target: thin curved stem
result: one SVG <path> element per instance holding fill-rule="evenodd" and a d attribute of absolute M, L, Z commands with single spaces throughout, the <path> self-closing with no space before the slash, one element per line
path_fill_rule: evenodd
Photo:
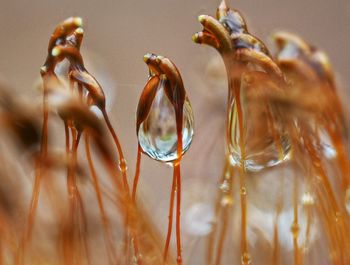
<path fill-rule="evenodd" d="M 170 199 L 168 222 L 168 227 L 167 234 L 164 251 L 163 258 L 164 258 L 164 262 L 166 262 L 168 254 L 168 250 L 169 248 L 172 231 L 173 217 L 174 200 L 176 187 L 177 183 L 176 182 L 175 167 L 174 169 L 173 180 L 172 185 Z"/>
<path fill-rule="evenodd" d="M 119 163 L 120 169 L 122 173 L 124 187 L 127 193 L 129 193 L 129 186 L 128 184 L 126 172 L 127 168 L 126 161 L 124 157 L 123 151 L 119 140 L 116 134 L 110 121 L 107 113 L 105 109 L 102 110 L 102 111 L 105 121 L 110 132 L 117 148 L 118 153 L 119 157 Z"/>
<path fill-rule="evenodd" d="M 136 196 L 138 183 L 140 174 L 141 156 L 141 148 L 140 144 L 138 144 L 137 157 L 136 167 L 135 170 L 135 174 L 133 182 L 132 195 L 132 200 L 134 204 L 136 201 Z"/>
<path fill-rule="evenodd" d="M 296 265 L 300 265 L 300 250 L 298 242 L 299 234 L 299 222 L 298 205 L 299 187 L 299 183 L 298 178 L 295 174 L 294 179 L 293 187 L 294 185 L 293 192 L 293 204 L 294 220 L 292 226 L 293 241 L 294 255 L 294 264 Z"/>
<path fill-rule="evenodd" d="M 245 158 L 246 154 L 245 153 L 244 130 L 243 109 L 241 104 L 240 95 L 240 81 L 234 79 L 233 83 L 233 87 L 234 99 L 236 101 L 239 130 L 239 143 L 241 155 L 240 172 L 240 187 L 241 209 L 241 255 L 243 265 L 249 265 L 250 261 L 248 250 L 247 231 L 247 195 L 245 175 L 246 175 L 245 168 Z"/>
<path fill-rule="evenodd" d="M 92 176 L 93 184 L 95 191 L 100 212 L 100 215 L 103 223 L 105 240 L 107 241 L 107 248 L 109 263 L 113 265 L 113 259 L 115 259 L 112 240 L 110 232 L 110 224 L 104 207 L 102 197 L 101 190 L 99 182 L 92 158 L 90 149 L 89 136 L 90 135 L 86 134 L 85 139 L 85 144 L 86 156 L 88 161 L 90 172 Z"/>
<path fill-rule="evenodd" d="M 216 254 L 215 263 L 216 265 L 220 265 L 221 263 L 222 255 L 226 238 L 228 226 L 230 222 L 230 218 L 231 216 L 230 212 L 232 209 L 232 202 L 226 202 L 225 199 L 226 196 L 232 196 L 233 184 L 233 168 L 230 166 L 229 161 L 227 161 L 225 167 L 224 173 L 223 182 L 227 182 L 228 186 L 228 190 L 226 191 L 221 191 L 221 193 L 219 199 L 219 205 L 221 212 L 221 216 L 220 220 L 222 221 L 221 227 L 218 239 L 217 250 Z"/>
<path fill-rule="evenodd" d="M 176 233 L 177 253 L 177 264 L 180 265 L 182 264 L 182 256 L 181 237 L 181 217 L 180 219 L 181 213 L 181 180 L 180 163 L 176 163 L 174 167 L 174 173 L 176 177 L 176 196 L 177 194 L 176 201 Z"/>
<path fill-rule="evenodd" d="M 74 133 L 72 128 L 72 135 L 73 133 L 72 142 L 72 149 L 71 153 L 72 157 L 72 162 L 68 165 L 67 176 L 67 187 L 69 198 L 69 218 L 67 236 L 66 240 L 63 247 L 66 255 L 65 256 L 66 264 L 74 264 L 75 261 L 79 262 L 80 261 L 75 259 L 75 251 L 73 254 L 72 252 L 75 248 L 71 246 L 75 242 L 74 238 L 76 231 L 81 238 L 82 233 L 81 228 L 79 225 L 81 216 L 84 228 L 83 243 L 86 255 L 87 263 L 90 264 L 90 254 L 88 248 L 88 243 L 85 235 L 87 231 L 87 220 L 82 200 L 77 186 L 76 179 L 77 153 L 77 151 L 81 137 L 81 132 Z M 75 231 L 75 225 L 78 221 L 78 229 L 79 230 Z"/>
<path fill-rule="evenodd" d="M 136 165 L 135 174 L 133 182 L 132 195 L 132 202 L 136 207 L 136 196 L 138 183 L 140 174 L 141 156 L 141 147 L 138 143 L 137 158 L 137 160 Z M 142 265 L 142 260 L 139 251 L 138 243 L 138 239 L 137 234 L 134 233 L 133 238 L 134 253 L 136 257 L 137 263 L 138 265 Z"/>
<path fill-rule="evenodd" d="M 216 221 L 213 225 L 213 226 L 212 230 L 208 238 L 207 251 L 207 265 L 208 265 L 212 264 L 213 258 L 213 254 L 214 250 L 216 233 L 218 228 L 218 225 Z M 217 195 L 215 209 L 215 218 L 218 218 L 220 213 L 221 213 L 222 207 L 221 201 L 222 199 L 222 191 L 220 190 Z M 227 158 L 225 164 L 221 179 L 221 183 L 223 183 L 226 179 L 226 172 L 228 172 L 229 162 Z"/>
<path fill-rule="evenodd" d="M 27 222 L 27 226 L 22 239 L 19 246 L 19 249 L 16 255 L 16 264 L 18 265 L 23 263 L 23 259 L 25 254 L 26 245 L 27 245 L 31 238 L 33 228 L 34 224 L 35 215 L 37 210 L 39 198 L 42 177 L 45 173 L 44 172 L 45 164 L 43 167 L 42 162 L 47 160 L 48 146 L 48 123 L 49 115 L 47 97 L 47 91 L 46 84 L 44 81 L 43 109 L 43 122 L 41 134 L 41 144 L 40 157 L 36 158 L 35 171 L 35 177 L 30 206 Z"/>

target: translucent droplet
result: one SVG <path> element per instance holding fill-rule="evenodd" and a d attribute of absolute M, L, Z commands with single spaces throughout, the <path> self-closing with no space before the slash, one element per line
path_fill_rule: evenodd
<path fill-rule="evenodd" d="M 297 238 L 299 234 L 300 228 L 298 224 L 299 223 L 293 222 L 292 226 L 291 227 L 291 231 L 294 238 Z"/>
<path fill-rule="evenodd" d="M 166 95 L 163 88 L 163 82 L 160 82 L 157 93 L 152 104 L 148 117 L 140 125 L 138 136 L 139 143 L 143 151 L 152 158 L 164 162 L 170 162 L 179 158 L 177 152 L 177 144 L 178 142 L 177 137 L 175 109 Z M 193 126 L 194 121 L 192 109 L 189 101 L 186 97 L 183 108 L 182 141 L 182 154 L 187 151 L 191 143 L 193 135 Z"/>
<path fill-rule="evenodd" d="M 118 166 L 121 172 L 123 172 L 123 173 L 127 171 L 127 165 L 125 159 L 121 159 L 118 164 Z"/>
<path fill-rule="evenodd" d="M 134 255 L 133 258 L 133 264 L 136 265 L 137 265 L 142 258 L 142 255 L 140 254 L 136 255 Z"/>
<path fill-rule="evenodd" d="M 233 205 L 233 200 L 232 196 L 228 195 L 226 195 L 222 197 L 221 201 L 221 205 L 224 207 Z"/>
<path fill-rule="evenodd" d="M 266 89 L 270 84 L 257 76 L 251 76 L 242 80 L 241 89 L 241 103 L 239 106 L 235 98 L 231 103 L 229 114 L 229 123 L 227 128 L 228 132 L 228 150 L 230 154 L 230 163 L 235 166 L 244 166 L 245 170 L 257 172 L 266 168 L 275 166 L 289 159 L 291 149 L 290 138 L 283 125 L 283 118 L 277 113 L 272 112 L 273 108 L 269 108 L 269 104 L 263 103 L 259 99 L 258 88 Z M 255 81 L 250 83 L 252 77 Z M 242 107 L 240 112 L 238 106 Z"/>
<path fill-rule="evenodd" d="M 179 256 L 177 256 L 177 263 L 180 264 L 182 263 L 182 258 L 179 254 Z"/>
<path fill-rule="evenodd" d="M 251 264 L 251 259 L 249 253 L 245 252 L 246 253 L 243 253 L 241 257 L 241 261 L 242 265 L 247 265 Z"/>
<path fill-rule="evenodd" d="M 246 195 L 247 193 L 247 191 L 245 187 L 242 187 L 240 190 L 241 195 Z"/>
<path fill-rule="evenodd" d="M 305 192 L 302 196 L 302 201 L 303 205 L 308 206 L 310 206 L 314 204 L 314 198 L 309 192 Z"/>
<path fill-rule="evenodd" d="M 336 213 L 335 211 L 335 221 L 337 222 L 341 222 L 343 217 L 342 213 L 337 211 Z"/>
<path fill-rule="evenodd" d="M 228 193 L 230 186 L 229 188 L 229 184 L 227 180 L 225 180 L 221 183 L 220 188 L 221 190 L 226 193 L 227 191 Z"/>

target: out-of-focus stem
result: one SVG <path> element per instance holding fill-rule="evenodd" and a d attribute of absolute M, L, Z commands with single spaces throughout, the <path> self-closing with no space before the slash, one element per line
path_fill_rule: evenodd
<path fill-rule="evenodd" d="M 224 245 L 227 233 L 228 225 L 230 221 L 231 214 L 232 208 L 231 209 L 232 201 L 231 202 L 233 180 L 232 175 L 233 175 L 232 168 L 228 163 L 228 167 L 224 175 L 224 180 L 223 185 L 228 184 L 227 191 L 225 186 L 224 189 L 221 193 L 220 199 L 219 204 L 220 202 L 220 209 L 222 212 L 220 220 L 222 221 L 220 232 L 219 234 L 217 250 L 215 261 L 215 265 L 220 265 L 221 263 L 222 255 L 224 247 Z"/>
<path fill-rule="evenodd" d="M 90 149 L 89 136 L 87 133 L 85 136 L 85 146 L 86 154 L 89 166 L 93 181 L 93 185 L 95 190 L 96 195 L 98 204 L 99 206 L 100 214 L 104 227 L 105 240 L 106 240 L 109 263 L 113 265 L 113 261 L 115 258 L 113 245 L 110 230 L 110 225 L 103 203 L 101 191 L 99 182 L 95 168 L 93 162 Z"/>
<path fill-rule="evenodd" d="M 215 241 L 217 233 L 218 224 L 219 223 L 215 222 L 212 227 L 212 229 L 208 237 L 207 252 L 207 258 L 206 260 L 208 265 L 212 264 L 213 260 L 213 254 L 215 247 Z M 216 202 L 215 207 L 215 219 L 217 220 L 221 220 L 221 218 L 219 218 L 222 208 L 222 200 L 224 193 L 221 189 L 220 189 L 217 194 Z M 228 180 L 227 177 L 227 173 L 229 173 L 230 163 L 228 158 L 226 158 L 226 160 L 225 164 L 220 183 L 223 184 L 227 181 L 231 180 L 230 183 L 232 183 L 232 176 L 230 175 Z"/>
<path fill-rule="evenodd" d="M 129 193 L 129 187 L 126 173 L 127 169 L 126 161 L 124 157 L 123 151 L 119 140 L 116 134 L 110 121 L 107 113 L 105 109 L 102 110 L 102 111 L 105 121 L 110 132 L 117 148 L 118 153 L 119 157 L 119 164 L 123 179 L 124 187 L 127 193 Z"/>
<path fill-rule="evenodd" d="M 240 92 L 240 83 L 236 78 L 233 82 L 233 93 L 237 111 L 239 130 L 239 144 L 241 157 L 240 166 L 239 179 L 240 187 L 241 209 L 241 257 L 242 265 L 247 265 L 250 263 L 250 259 L 248 250 L 247 231 L 247 193 L 245 179 L 245 155 L 246 157 L 245 150 L 245 146 L 244 139 L 245 141 L 244 128 L 243 111 L 241 103 Z"/>
<path fill-rule="evenodd" d="M 293 238 L 294 258 L 294 264 L 296 265 L 300 265 L 300 250 L 298 242 L 300 228 L 299 227 L 299 223 L 298 206 L 299 186 L 298 176 L 294 174 L 293 193 L 293 208 L 294 218 L 293 223 L 291 229 Z"/>

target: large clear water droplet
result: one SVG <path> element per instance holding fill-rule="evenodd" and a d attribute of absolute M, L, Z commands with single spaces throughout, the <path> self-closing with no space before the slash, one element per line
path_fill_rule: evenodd
<path fill-rule="evenodd" d="M 241 112 L 242 126 L 240 126 L 239 121 L 238 102 L 234 99 L 231 103 L 230 107 L 228 133 L 228 150 L 230 154 L 230 161 L 234 166 L 243 165 L 247 171 L 259 171 L 265 168 L 272 167 L 281 163 L 290 157 L 291 146 L 289 137 L 284 128 L 283 117 L 279 113 L 277 108 L 265 97 L 260 100 L 257 87 L 250 84 L 248 80 L 243 79 L 241 85 Z M 260 83 L 256 82 L 262 87 L 267 81 Z M 242 141 L 243 147 L 241 145 Z"/>
<path fill-rule="evenodd" d="M 177 152 L 177 139 L 175 111 L 173 106 L 164 91 L 162 82 L 160 82 L 157 93 L 153 102 L 148 116 L 142 124 L 141 122 L 138 134 L 139 143 L 144 153 L 156 160 L 164 162 L 170 162 L 179 158 Z M 182 136 L 183 150 L 182 154 L 187 151 L 192 141 L 194 121 L 192 109 L 189 101 L 186 97 L 183 108 L 183 123 Z"/>

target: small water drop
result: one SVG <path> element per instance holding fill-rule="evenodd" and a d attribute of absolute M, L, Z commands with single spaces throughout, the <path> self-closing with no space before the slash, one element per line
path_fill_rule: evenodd
<path fill-rule="evenodd" d="M 229 184 L 227 180 L 224 180 L 221 184 L 219 188 L 221 189 L 219 190 L 221 190 L 225 193 L 227 193 L 229 190 L 230 189 Z"/>
<path fill-rule="evenodd" d="M 241 261 L 242 265 L 247 265 L 251 264 L 251 259 L 249 253 L 245 252 L 244 252 L 241 257 Z"/>
<path fill-rule="evenodd" d="M 164 82 L 161 81 L 159 85 L 158 90 L 153 102 L 149 113 L 146 119 L 141 124 L 138 133 L 138 139 L 142 149 L 147 155 L 156 160 L 164 162 L 170 162 L 179 158 L 177 152 L 177 144 L 178 142 L 177 137 L 175 109 L 166 95 L 164 91 Z M 187 151 L 192 141 L 194 120 L 192 108 L 188 99 L 186 98 L 183 108 L 182 141 L 182 154 Z"/>
<path fill-rule="evenodd" d="M 335 212 L 335 221 L 338 222 L 342 221 L 343 215 L 342 216 L 341 212 Z"/>
<path fill-rule="evenodd" d="M 233 205 L 233 200 L 232 196 L 228 195 L 226 195 L 222 197 L 221 201 L 221 205 L 224 207 Z"/>
<path fill-rule="evenodd" d="M 247 191 L 245 187 L 242 187 L 240 190 L 241 195 L 246 195 L 247 193 Z"/>
<path fill-rule="evenodd" d="M 139 255 L 134 255 L 133 258 L 133 264 L 136 265 L 137 265 L 141 258 L 142 258 L 141 254 L 137 254 Z"/>
<path fill-rule="evenodd" d="M 177 263 L 180 264 L 182 263 L 182 258 L 179 254 L 177 257 Z"/>
<path fill-rule="evenodd" d="M 257 88 L 261 88 L 265 89 L 271 85 L 270 81 L 263 79 L 256 73 L 251 75 L 253 81 L 247 76 L 242 80 L 241 87 L 240 105 L 236 99 L 230 102 L 227 131 L 228 135 L 228 143 L 227 147 L 230 154 L 230 163 L 234 166 L 243 166 L 248 171 L 257 172 L 267 168 L 276 166 L 290 159 L 291 149 L 291 144 L 290 137 L 282 125 L 283 118 L 277 113 L 272 113 L 269 104 L 261 104 L 256 101 L 257 92 Z M 247 83 L 247 77 L 250 81 Z"/>
<path fill-rule="evenodd" d="M 303 205 L 308 206 L 309 206 L 313 205 L 315 201 L 314 198 L 310 192 L 305 192 L 302 196 L 302 201 Z"/>
<path fill-rule="evenodd" d="M 299 223 L 293 222 L 292 226 L 291 227 L 291 231 L 294 238 L 297 238 L 299 234 L 300 228 L 298 224 Z"/>
<path fill-rule="evenodd" d="M 127 166 L 126 161 L 125 159 L 121 159 L 118 163 L 118 166 L 121 172 L 123 172 L 123 173 L 127 171 Z"/>

